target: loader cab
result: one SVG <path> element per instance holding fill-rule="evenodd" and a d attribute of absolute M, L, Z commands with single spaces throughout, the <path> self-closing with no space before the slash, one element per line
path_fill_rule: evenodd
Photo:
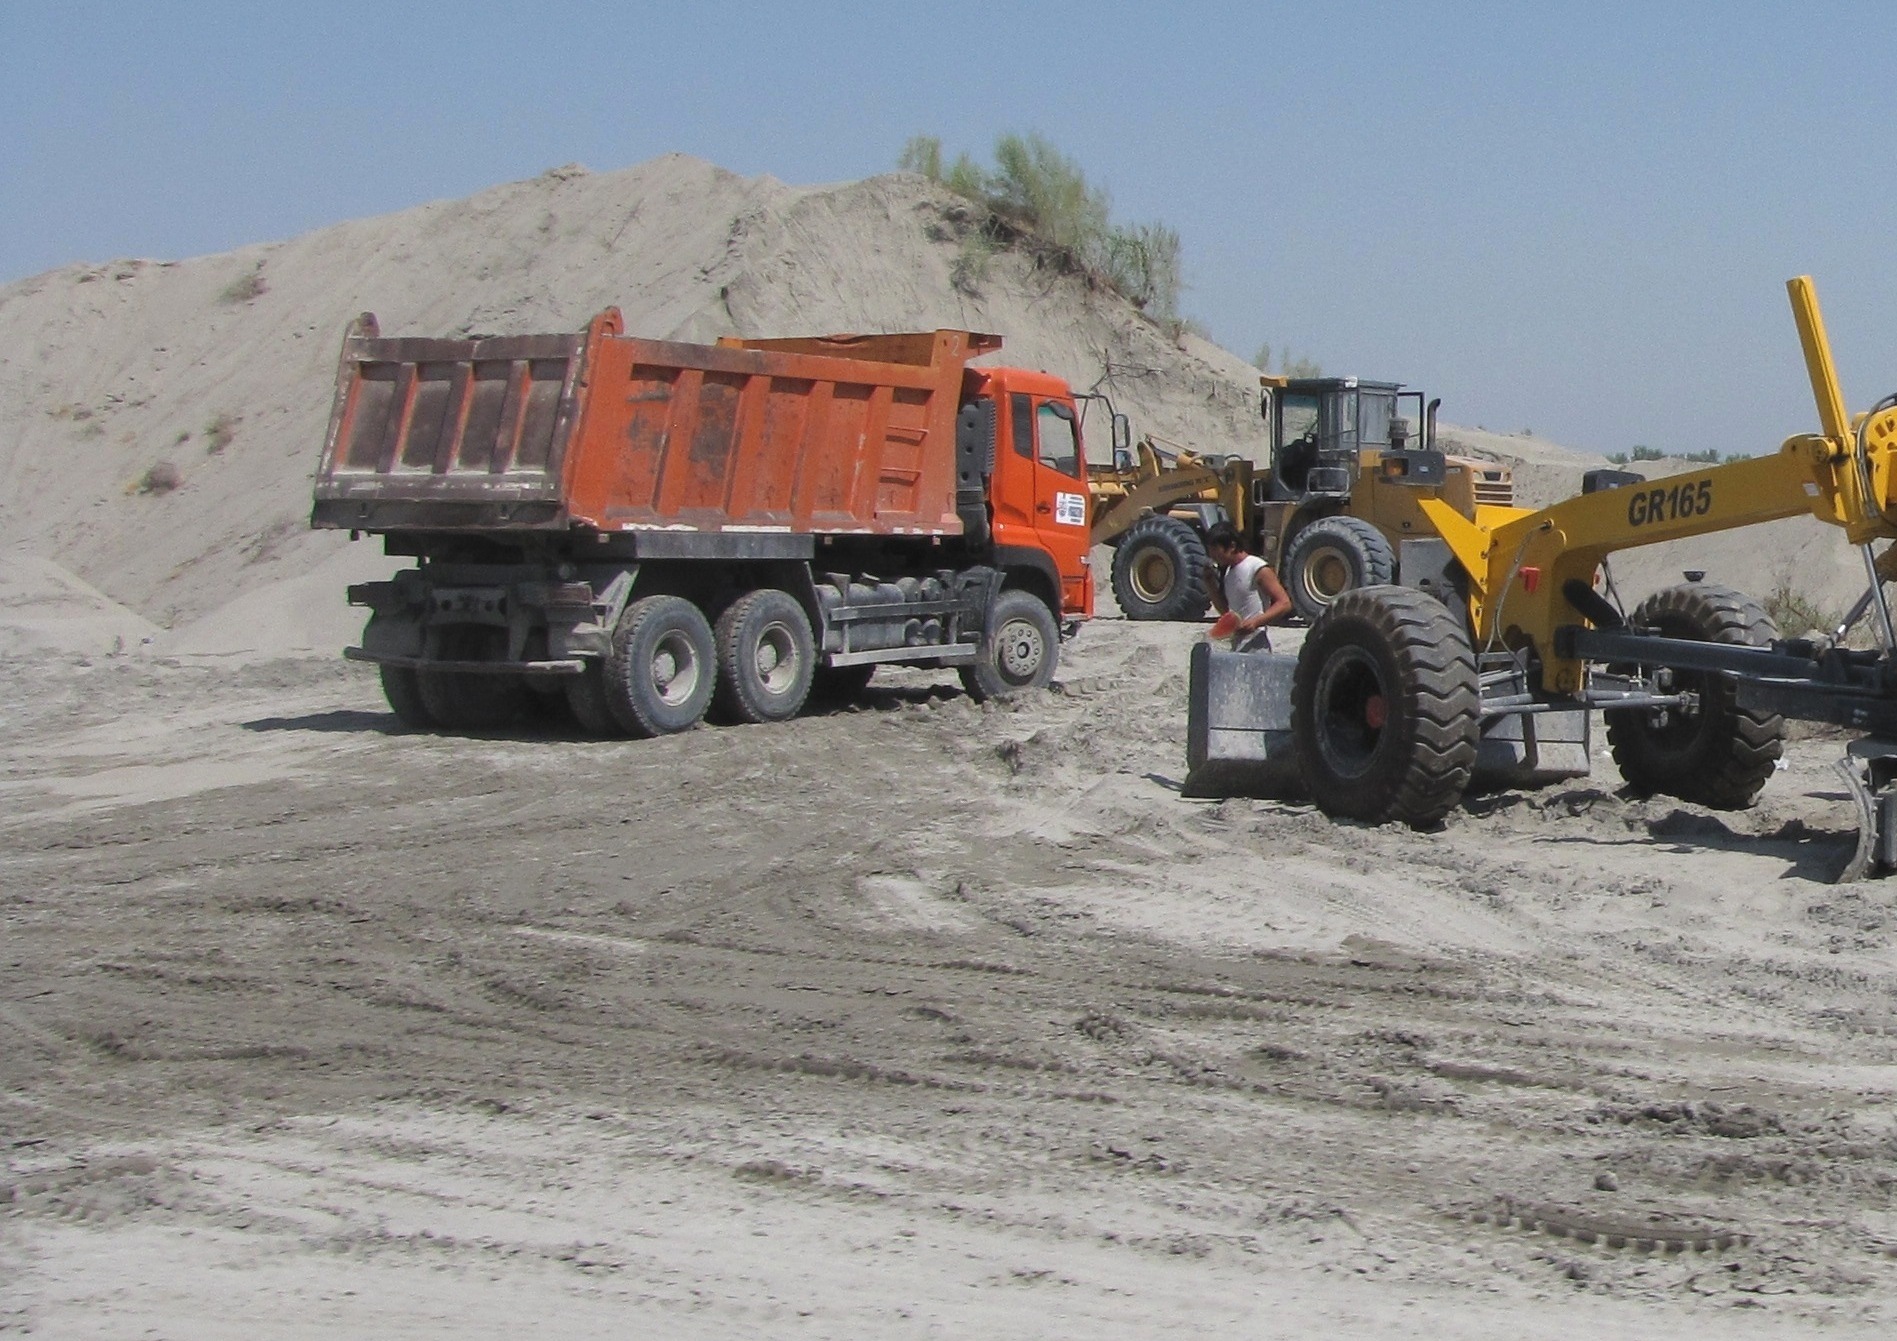
<path fill-rule="evenodd" d="M 1389 450 L 1412 446 L 1398 412 L 1399 397 L 1418 399 L 1421 393 L 1403 391 L 1399 384 L 1363 381 L 1353 378 L 1272 379 L 1267 384 L 1262 403 L 1272 454 L 1270 497 L 1280 501 L 1349 497 L 1357 479 L 1362 449 Z"/>

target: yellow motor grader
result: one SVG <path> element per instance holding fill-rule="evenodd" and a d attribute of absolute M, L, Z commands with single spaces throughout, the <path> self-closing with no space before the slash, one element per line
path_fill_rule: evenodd
<path fill-rule="evenodd" d="M 1471 519 L 1437 498 L 1417 502 L 1439 538 L 1403 558 L 1404 581 L 1346 592 L 1314 623 L 1296 657 L 1194 650 L 1188 736 L 1189 788 L 1204 794 L 1298 786 L 1332 816 L 1430 826 L 1456 806 L 1472 779 L 1535 780 L 1586 772 L 1588 712 L 1601 711 L 1614 760 L 1630 788 L 1730 810 L 1751 806 L 1780 758 L 1785 718 L 1827 722 L 1862 732 L 1838 767 L 1860 812 L 1858 843 L 1840 878 L 1897 868 L 1897 636 L 1881 582 L 1897 574 L 1897 549 L 1876 558 L 1872 544 L 1897 538 L 1897 394 L 1848 416 L 1810 278 L 1787 282 L 1821 430 L 1788 438 L 1777 452 L 1650 481 L 1618 471 L 1592 472 L 1579 495 L 1539 511 L 1517 511 L 1498 524 Z M 1837 526 L 1863 553 L 1868 589 L 1837 629 L 1785 639 L 1753 596 L 1698 580 L 1660 590 L 1626 613 L 1596 586 L 1613 552 L 1804 514 Z M 1847 646 L 1849 629 L 1868 614 L 1877 642 L 1870 650 Z"/>
<path fill-rule="evenodd" d="M 1399 580 L 1402 541 L 1434 533 L 1418 505 L 1424 496 L 1440 499 L 1468 521 L 1492 525 L 1494 508 L 1513 504 L 1512 481 L 1508 467 L 1434 450 L 1434 402 L 1396 384 L 1345 378 L 1263 378 L 1261 400 L 1271 459 L 1261 464 L 1243 455 L 1200 454 L 1148 437 L 1131 450 L 1116 450 L 1112 468 L 1090 467 L 1091 542 L 1114 546 L 1111 585 L 1123 615 L 1138 620 L 1195 620 L 1207 610 L 1204 538 L 1214 524 L 1230 520 L 1247 539 L 1248 548 L 1278 570 L 1298 614 L 1313 620 L 1346 590 Z M 1413 401 L 1414 419 L 1401 412 Z"/>

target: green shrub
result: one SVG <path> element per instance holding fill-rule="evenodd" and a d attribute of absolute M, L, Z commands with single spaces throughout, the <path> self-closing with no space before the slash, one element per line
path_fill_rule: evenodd
<path fill-rule="evenodd" d="M 248 303 L 268 290 L 261 261 L 256 267 L 233 280 L 221 293 L 221 301 L 234 305 Z"/>
<path fill-rule="evenodd" d="M 136 492 L 149 495 L 162 495 L 173 491 L 183 484 L 183 475 L 171 461 L 162 460 L 151 465 L 135 485 Z"/>
<path fill-rule="evenodd" d="M 207 455 L 221 454 L 233 439 L 239 420 L 237 416 L 227 412 L 218 414 L 204 428 Z"/>
<path fill-rule="evenodd" d="M 1277 369 L 1272 368 L 1273 350 L 1269 343 L 1261 344 L 1252 361 L 1253 365 L 1263 372 L 1289 378 L 1317 378 L 1323 376 L 1322 368 L 1316 361 L 1303 355 L 1293 356 L 1288 346 L 1277 352 Z"/>
<path fill-rule="evenodd" d="M 1798 637 L 1813 631 L 1828 633 L 1834 630 L 1843 618 L 1842 612 L 1828 609 L 1792 585 L 1789 576 L 1780 575 L 1771 593 L 1763 599 L 1762 604 L 1777 626 L 1782 637 Z"/>
<path fill-rule="evenodd" d="M 996 139 L 993 168 L 985 169 L 965 152 L 948 162 L 939 137 L 916 135 L 906 143 L 897 161 L 900 170 L 916 172 L 991 211 L 1007 228 L 991 231 L 981 242 L 966 241 L 951 273 L 957 287 L 973 292 L 994 250 L 1011 241 L 1009 230 L 1054 252 L 1065 261 L 1096 276 L 1174 334 L 1182 328 L 1178 305 L 1183 287 L 1179 234 L 1164 224 L 1115 225 L 1111 220 L 1108 192 L 1089 183 L 1079 165 L 1038 134 L 1005 134 Z"/>

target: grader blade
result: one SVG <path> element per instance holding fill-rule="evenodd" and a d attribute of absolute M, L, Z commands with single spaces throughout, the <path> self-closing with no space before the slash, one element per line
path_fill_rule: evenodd
<path fill-rule="evenodd" d="M 1192 649 L 1189 678 L 1186 797 L 1252 796 L 1295 799 L 1303 795 L 1293 748 L 1290 717 L 1292 683 L 1298 658 L 1290 654 L 1229 652 L 1202 641 Z"/>
<path fill-rule="evenodd" d="M 1228 652 L 1204 642 L 1194 647 L 1190 660 L 1185 796 L 1199 798 L 1242 796 L 1293 800 L 1306 799 L 1292 732 L 1293 685 L 1299 657 L 1289 654 Z M 1470 786 L 1480 790 L 1534 788 L 1590 774 L 1590 714 L 1584 709 L 1502 714 L 1485 717 Z"/>

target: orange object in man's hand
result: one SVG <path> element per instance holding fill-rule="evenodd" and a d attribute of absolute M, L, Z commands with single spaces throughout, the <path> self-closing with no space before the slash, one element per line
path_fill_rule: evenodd
<path fill-rule="evenodd" d="M 1221 615 L 1211 627 L 1207 636 L 1212 639 L 1222 639 L 1231 637 L 1238 629 L 1239 619 L 1236 614 L 1228 612 Z"/>

